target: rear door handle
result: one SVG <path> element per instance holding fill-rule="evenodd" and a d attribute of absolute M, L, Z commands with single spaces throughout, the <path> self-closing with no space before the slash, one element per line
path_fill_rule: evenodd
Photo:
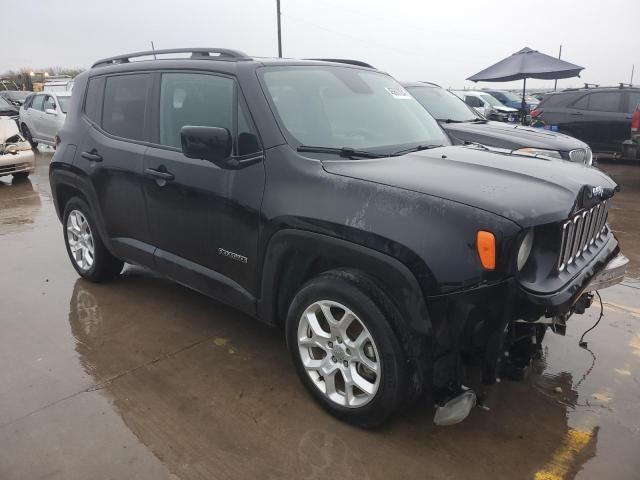
<path fill-rule="evenodd" d="M 169 172 L 163 171 L 158 170 L 150 168 L 146 168 L 148 169 L 145 169 L 145 174 L 152 177 L 163 180 L 167 181 L 171 181 L 175 178 L 173 174 Z"/>
<path fill-rule="evenodd" d="M 577 116 L 581 116 L 584 114 L 581 112 L 572 112 L 571 115 Z"/>
<path fill-rule="evenodd" d="M 103 159 L 103 157 L 97 153 L 98 152 L 94 149 L 89 152 L 82 152 L 81 155 L 84 158 L 91 161 L 97 162 L 101 162 Z"/>

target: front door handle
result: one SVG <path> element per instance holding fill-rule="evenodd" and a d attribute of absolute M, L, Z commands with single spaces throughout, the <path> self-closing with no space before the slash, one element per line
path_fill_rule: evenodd
<path fill-rule="evenodd" d="M 95 149 L 93 149 L 89 152 L 82 152 L 81 155 L 84 158 L 91 161 L 97 162 L 101 162 L 103 159 L 101 155 L 99 155 Z"/>
<path fill-rule="evenodd" d="M 167 181 L 171 181 L 175 178 L 173 174 L 169 172 L 165 171 L 157 170 L 152 168 L 148 168 L 146 169 L 145 170 L 145 174 L 152 177 L 163 180 Z"/>
<path fill-rule="evenodd" d="M 581 112 L 572 112 L 571 115 L 576 116 L 581 116 L 584 114 Z"/>

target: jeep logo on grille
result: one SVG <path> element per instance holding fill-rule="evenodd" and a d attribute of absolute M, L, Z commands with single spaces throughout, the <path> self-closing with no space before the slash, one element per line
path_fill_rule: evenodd
<path fill-rule="evenodd" d="M 593 197 L 601 197 L 603 196 L 604 190 L 602 186 L 595 186 L 597 187 L 593 187 L 591 191 Z"/>

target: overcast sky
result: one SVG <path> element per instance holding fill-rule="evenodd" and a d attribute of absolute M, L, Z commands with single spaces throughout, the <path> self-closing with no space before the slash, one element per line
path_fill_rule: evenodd
<path fill-rule="evenodd" d="M 466 78 L 525 46 L 557 56 L 559 44 L 564 45 L 562 58 L 585 67 L 580 79 L 559 80 L 559 86 L 566 87 L 588 82 L 606 84 L 629 82 L 632 64 L 636 65 L 635 83 L 640 83 L 640 39 L 638 35 L 640 0 L 535 0 L 438 1 L 396 0 L 282 0 L 283 54 L 287 57 L 333 57 L 362 59 L 402 80 L 429 80 L 447 87 L 473 86 Z M 157 48 L 208 46 L 235 48 L 255 56 L 277 56 L 275 0 L 0 0 L 2 16 L 0 59 L 0 72 L 25 67 L 35 69 L 54 66 L 87 68 L 97 58 L 148 49 L 152 39 Z M 530 80 L 530 87 L 550 87 L 554 81 Z M 518 89 L 522 82 L 492 85 Z"/>

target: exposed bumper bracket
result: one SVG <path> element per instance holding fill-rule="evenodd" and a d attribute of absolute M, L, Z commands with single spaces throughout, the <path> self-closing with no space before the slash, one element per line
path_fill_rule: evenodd
<path fill-rule="evenodd" d="M 620 252 L 616 257 L 609 261 L 605 268 L 592 278 L 589 284 L 583 291 L 588 292 L 604 289 L 619 283 L 623 280 L 629 260 Z"/>

